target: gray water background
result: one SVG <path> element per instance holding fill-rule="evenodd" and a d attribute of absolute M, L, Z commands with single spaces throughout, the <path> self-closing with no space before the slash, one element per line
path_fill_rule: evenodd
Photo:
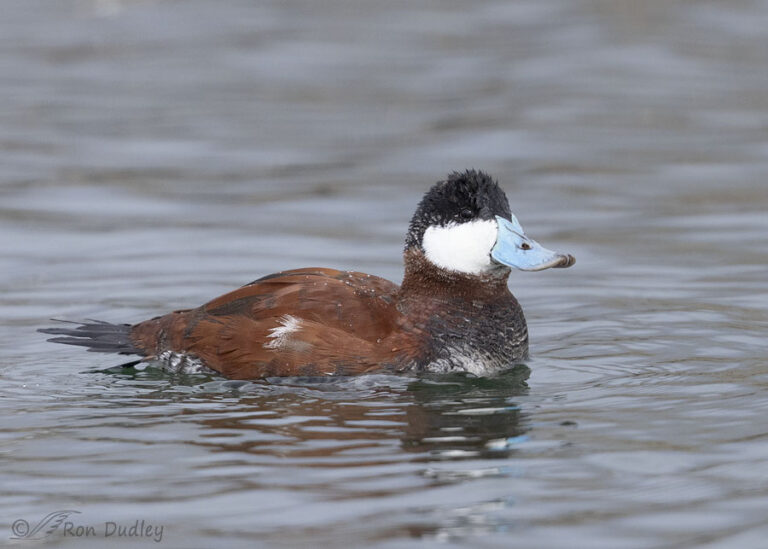
<path fill-rule="evenodd" d="M 70 519 L 82 525 L 144 521 L 164 525 L 164 540 L 66 537 L 58 529 L 44 546 L 307 547 L 768 547 L 768 215 L 768 1 L 568 0 L 380 2 L 240 1 L 3 0 L 0 11 L 0 545 L 31 543 L 9 540 L 15 519 L 36 523 L 53 510 L 78 510 Z M 402 239 L 413 208 L 427 187 L 453 169 L 484 168 L 500 180 L 527 233 L 549 247 L 576 255 L 572 270 L 513 274 L 511 285 L 528 316 L 533 359 L 522 369 L 496 380 L 420 380 L 374 375 L 325 385 L 306 380 L 240 384 L 209 378 L 178 379 L 149 369 L 135 374 L 102 371 L 120 359 L 47 343 L 34 331 L 52 317 L 130 322 L 200 303 L 266 273 L 303 266 L 349 267 L 400 281 Z"/>

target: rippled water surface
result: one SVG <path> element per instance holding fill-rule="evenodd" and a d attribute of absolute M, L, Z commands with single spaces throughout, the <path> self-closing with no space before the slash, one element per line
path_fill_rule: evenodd
<path fill-rule="evenodd" d="M 0 541 L 11 543 L 15 520 L 35 524 L 56 510 L 77 510 L 68 520 L 80 525 L 149 523 L 162 526 L 164 547 L 434 547 L 766 547 L 768 543 L 768 215 L 768 3 L 761 1 L 600 0 L 387 2 L 74 0 L 5 0 L 0 13 Z M 499 178 L 528 234 L 550 247 L 575 254 L 579 262 L 569 271 L 512 274 L 511 285 L 528 315 L 533 360 L 498 379 L 366 377 L 328 381 L 297 379 L 245 383 L 205 377 L 173 378 L 155 370 L 110 372 L 118 358 L 50 344 L 34 330 L 52 317 L 134 322 L 177 308 L 194 306 L 266 273 L 303 266 L 354 268 L 400 281 L 402 241 L 410 214 L 424 189 L 453 169 L 482 168 Z M 151 538 L 77 538 L 59 528 L 43 542 L 54 547 L 155 546 Z"/>

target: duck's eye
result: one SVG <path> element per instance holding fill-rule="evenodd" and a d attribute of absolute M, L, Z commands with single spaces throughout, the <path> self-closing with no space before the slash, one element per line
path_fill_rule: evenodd
<path fill-rule="evenodd" d="M 521 249 L 526 250 L 530 250 L 531 248 L 530 244 L 526 243 L 528 242 L 523 242 L 521 245 Z"/>
<path fill-rule="evenodd" d="M 474 213 L 471 209 L 467 208 L 465 208 L 460 212 L 460 216 L 464 219 L 470 219 L 474 217 Z"/>

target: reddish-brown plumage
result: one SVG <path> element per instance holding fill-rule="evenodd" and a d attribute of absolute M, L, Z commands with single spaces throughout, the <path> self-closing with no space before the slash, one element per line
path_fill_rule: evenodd
<path fill-rule="evenodd" d="M 484 303 L 505 307 L 510 312 L 520 308 L 506 286 L 506 275 L 480 285 L 475 279 L 435 268 L 416 250 L 406 253 L 407 270 L 402 288 L 382 278 L 361 273 L 314 268 L 300 269 L 270 275 L 215 299 L 196 309 L 178 311 L 137 324 L 132 328 L 131 337 L 136 347 L 152 357 L 168 350 L 198 357 L 207 366 L 229 378 L 246 379 L 273 376 L 311 375 L 353 375 L 371 372 L 398 372 L 413 368 L 428 359 L 434 350 L 429 326 L 438 319 L 445 323 L 455 314 L 480 312 Z M 287 315 L 299 321 L 299 328 L 288 334 L 280 346 L 275 345 L 274 330 L 280 327 Z"/>
<path fill-rule="evenodd" d="M 176 351 L 197 356 L 209 367 L 230 378 L 243 379 L 269 376 L 357 374 L 373 370 L 395 370 L 406 362 L 417 346 L 412 335 L 398 330 L 406 321 L 396 308 L 398 286 L 384 279 L 356 272 L 344 272 L 331 269 L 307 268 L 270 275 L 222 296 L 196 309 L 176 312 L 137 324 L 131 334 L 135 345 L 149 354 L 158 355 L 164 351 Z M 287 317 L 296 319 L 301 328 L 287 334 L 280 345 L 275 345 L 274 329 L 279 329 Z"/>

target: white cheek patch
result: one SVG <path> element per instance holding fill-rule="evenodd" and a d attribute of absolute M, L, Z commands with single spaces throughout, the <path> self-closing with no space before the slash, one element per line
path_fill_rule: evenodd
<path fill-rule="evenodd" d="M 445 269 L 471 274 L 480 274 L 492 269 L 491 251 L 496 242 L 498 231 L 498 226 L 496 220 L 477 220 L 459 224 L 450 224 L 446 226 L 431 226 L 426 229 L 422 241 L 422 246 L 427 257 L 433 264 Z"/>

